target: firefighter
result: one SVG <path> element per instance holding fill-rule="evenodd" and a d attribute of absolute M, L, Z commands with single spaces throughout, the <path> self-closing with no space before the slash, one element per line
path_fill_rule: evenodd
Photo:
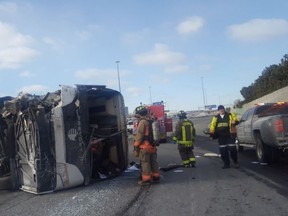
<path fill-rule="evenodd" d="M 193 144 L 196 133 L 194 126 L 192 121 L 187 119 L 187 113 L 182 110 L 177 113 L 178 118 L 179 116 L 179 121 L 176 123 L 174 136 L 173 137 L 173 141 L 177 143 L 178 145 L 178 150 L 182 160 L 184 167 L 195 167 L 196 161 L 195 156 L 193 150 Z"/>
<path fill-rule="evenodd" d="M 140 185 L 148 185 L 153 182 L 159 182 L 160 178 L 160 173 L 158 164 L 157 159 L 157 149 L 153 141 L 152 123 L 149 117 L 149 112 L 147 108 L 143 106 L 138 106 L 134 112 L 136 116 L 138 116 L 139 120 L 137 129 L 137 133 L 134 138 L 134 150 L 139 157 L 140 161 L 141 169 L 141 180 L 137 183 Z"/>
<path fill-rule="evenodd" d="M 219 149 L 222 160 L 224 164 L 222 168 L 225 169 L 230 168 L 230 156 L 233 161 L 237 169 L 239 166 L 238 162 L 238 158 L 235 140 L 235 137 L 233 137 L 233 134 L 235 134 L 235 127 L 239 122 L 239 121 L 236 116 L 236 115 L 229 113 L 225 111 L 225 107 L 223 105 L 219 105 L 217 111 L 218 109 L 218 114 L 212 117 L 212 119 L 210 125 L 210 138 L 211 140 L 216 139 L 218 139 Z M 229 157 L 229 153 L 230 151 L 230 155 Z"/>

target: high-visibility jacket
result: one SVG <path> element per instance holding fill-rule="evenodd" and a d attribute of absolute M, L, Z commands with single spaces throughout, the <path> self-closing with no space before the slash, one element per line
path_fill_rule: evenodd
<path fill-rule="evenodd" d="M 239 119 L 236 114 L 232 113 L 228 113 L 231 115 L 231 119 L 234 120 L 235 123 L 231 125 L 230 131 L 231 133 L 235 133 L 236 134 L 237 133 L 236 129 L 236 125 L 239 124 Z"/>
<path fill-rule="evenodd" d="M 178 144 L 188 146 L 186 147 L 191 147 L 193 146 L 193 142 L 196 134 L 196 130 L 195 130 L 193 122 L 187 119 L 182 119 L 178 121 L 175 127 L 175 132 L 173 138 L 174 141 L 177 141 Z"/>
<path fill-rule="evenodd" d="M 236 127 L 235 127 L 239 122 L 239 121 L 236 115 L 232 113 L 229 113 L 225 112 L 224 115 L 223 120 L 220 115 L 220 114 L 213 116 L 212 120 L 210 124 L 210 133 L 214 134 L 216 130 L 219 131 L 230 133 L 236 133 Z M 234 122 L 234 123 L 231 122 L 235 121 Z"/>

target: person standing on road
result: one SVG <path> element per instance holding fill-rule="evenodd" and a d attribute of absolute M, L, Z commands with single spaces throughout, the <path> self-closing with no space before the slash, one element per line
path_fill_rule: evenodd
<path fill-rule="evenodd" d="M 195 156 L 193 150 L 193 144 L 196 133 L 193 122 L 191 120 L 187 119 L 187 113 L 182 110 L 177 113 L 178 118 L 179 116 L 179 121 L 176 123 L 174 136 L 173 137 L 173 141 L 177 143 L 178 145 L 178 150 L 182 160 L 184 167 L 195 167 L 196 161 Z"/>
<path fill-rule="evenodd" d="M 232 114 L 225 111 L 225 107 L 223 105 L 219 105 L 218 108 L 218 114 L 212 117 L 212 119 L 210 125 L 210 138 L 211 140 L 216 139 L 218 139 L 219 149 L 222 160 L 224 162 L 224 166 L 221 168 L 225 169 L 230 168 L 230 157 L 231 156 L 236 168 L 240 167 L 239 166 L 238 162 L 238 158 L 235 140 L 232 136 L 231 130 L 239 123 L 239 121 L 236 116 L 237 115 L 232 115 Z M 228 155 L 230 151 L 230 156 Z"/>
<path fill-rule="evenodd" d="M 134 151 L 137 153 L 133 155 L 138 156 L 140 160 L 141 170 L 141 181 L 138 182 L 139 185 L 145 185 L 149 184 L 153 182 L 159 182 L 160 178 L 160 173 L 158 164 L 157 159 L 157 149 L 153 140 L 152 121 L 149 117 L 149 112 L 147 108 L 143 106 L 140 106 L 135 109 L 134 114 L 138 116 L 139 120 L 137 129 L 137 133 L 134 139 Z"/>

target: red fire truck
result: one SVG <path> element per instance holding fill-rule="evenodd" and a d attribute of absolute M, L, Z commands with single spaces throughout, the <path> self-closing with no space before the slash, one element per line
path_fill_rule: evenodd
<path fill-rule="evenodd" d="M 157 121 L 159 129 L 160 143 L 165 143 L 167 140 L 167 132 L 171 132 L 173 131 L 172 118 L 168 118 L 165 109 L 163 101 L 159 102 L 154 102 L 153 104 L 149 105 L 143 105 L 151 112 L 149 113 L 153 114 L 155 121 L 153 122 Z M 133 134 L 136 134 L 137 132 L 137 121 L 135 121 L 134 124 Z"/>

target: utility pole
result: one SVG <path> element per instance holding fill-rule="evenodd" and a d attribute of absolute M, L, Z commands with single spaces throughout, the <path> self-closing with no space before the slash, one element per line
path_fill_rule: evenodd
<path fill-rule="evenodd" d="M 121 94 L 121 89 L 120 80 L 119 69 L 119 65 L 120 61 L 118 59 L 115 63 L 117 64 L 117 69 L 118 79 L 119 91 Z"/>
<path fill-rule="evenodd" d="M 203 98 L 204 106 L 204 110 L 206 110 L 205 97 L 204 88 L 203 81 L 203 77 L 201 77 L 202 87 Z"/>
<path fill-rule="evenodd" d="M 149 86 L 149 90 L 150 98 L 150 103 L 152 106 L 152 101 L 151 90 L 151 86 Z"/>

